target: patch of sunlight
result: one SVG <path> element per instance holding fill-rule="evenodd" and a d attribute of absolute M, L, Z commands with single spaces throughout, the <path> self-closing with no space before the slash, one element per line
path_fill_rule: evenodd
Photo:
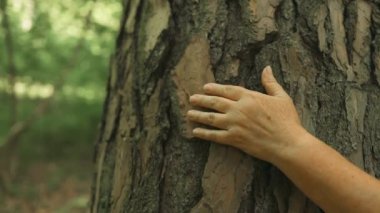
<path fill-rule="evenodd" d="M 54 24 L 51 27 L 53 33 L 57 35 L 57 40 L 65 40 L 75 38 L 80 38 L 83 26 L 83 18 L 77 18 L 78 12 L 81 8 L 72 9 L 72 10 L 66 9 L 70 7 L 62 6 L 66 3 L 62 2 L 57 2 L 53 3 L 53 2 L 48 1 L 46 2 L 41 2 L 43 10 L 47 11 L 49 16 L 49 20 L 55 20 Z M 72 2 L 71 8 L 77 6 L 78 3 Z"/>
<path fill-rule="evenodd" d="M 24 1 L 25 0 L 14 0 L 9 3 L 12 3 L 15 10 L 16 11 L 20 11 L 22 7 L 22 5 Z"/>
<path fill-rule="evenodd" d="M 9 2 L 12 4 L 14 12 L 18 13 L 18 14 L 20 18 L 20 28 L 25 32 L 27 32 L 31 30 L 33 26 L 33 17 L 35 5 L 33 0 L 16 0 Z"/>
<path fill-rule="evenodd" d="M 69 25 L 65 27 L 65 32 L 66 36 L 78 38 L 82 35 L 81 34 L 82 30 L 77 26 L 71 25 Z M 60 29 L 60 32 L 64 31 L 62 30 L 64 29 Z"/>
<path fill-rule="evenodd" d="M 75 97 L 89 101 L 94 101 L 99 100 L 103 98 L 102 92 L 92 89 L 84 87 L 80 87 L 64 86 L 62 91 L 64 96 L 69 97 Z"/>
<path fill-rule="evenodd" d="M 21 29 L 26 32 L 30 31 L 31 27 L 32 29 L 33 23 L 31 19 L 23 19 L 21 23 Z"/>
<path fill-rule="evenodd" d="M 15 91 L 18 96 L 25 96 L 33 99 L 38 98 L 46 98 L 50 97 L 54 93 L 54 89 L 53 85 L 49 84 L 44 84 L 36 83 L 29 85 L 22 82 L 16 82 L 15 87 Z"/>
<path fill-rule="evenodd" d="M 83 26 L 85 18 L 90 10 L 92 9 L 92 13 L 91 22 L 101 25 L 116 31 L 119 25 L 119 16 L 121 12 L 120 2 L 95 2 L 89 1 L 85 3 L 72 0 L 67 0 L 57 3 L 47 2 L 45 6 L 47 11 L 49 11 L 50 20 L 56 20 L 52 26 L 51 25 L 52 29 L 55 34 L 59 35 L 59 38 L 65 40 L 65 39 L 80 38 L 82 34 L 84 26 Z M 67 10 L 62 8 L 68 8 L 73 7 L 74 4 L 75 9 Z M 100 37 L 96 34 L 96 38 Z"/>
<path fill-rule="evenodd" d="M 109 27 L 113 30 L 117 30 L 119 26 L 119 16 L 121 12 L 121 7 L 119 2 L 113 2 L 115 3 L 107 2 L 97 2 L 93 12 L 93 21 L 101 25 Z"/>
<path fill-rule="evenodd" d="M 21 81 L 17 80 L 15 84 L 15 92 L 17 97 L 25 97 L 29 98 L 34 99 L 40 98 L 41 99 L 50 97 L 54 92 L 54 88 L 52 84 L 47 84 L 35 83 L 31 84 L 26 81 Z M 1 78 L 0 83 L 0 90 L 5 92 L 9 94 L 10 92 L 7 81 Z"/>
<path fill-rule="evenodd" d="M 22 80 L 18 79 L 15 85 L 15 92 L 17 97 L 22 98 L 39 99 L 43 99 L 51 97 L 55 93 L 53 84 L 45 84 L 33 82 L 29 80 L 25 79 Z M 62 95 L 66 97 L 73 98 L 77 98 L 85 100 L 90 102 L 99 100 L 103 99 L 103 91 L 98 91 L 100 90 L 84 87 L 63 86 L 62 91 Z M 10 89 L 9 91 L 8 82 L 4 79 L 0 79 L 0 91 L 10 94 Z"/>

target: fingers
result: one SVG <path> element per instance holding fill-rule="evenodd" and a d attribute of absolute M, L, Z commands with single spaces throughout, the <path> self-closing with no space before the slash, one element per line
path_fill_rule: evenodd
<path fill-rule="evenodd" d="M 204 89 L 206 93 L 206 94 L 211 95 L 223 97 L 231 100 L 236 101 L 240 99 L 246 90 L 243 88 L 238 86 L 228 85 L 224 85 L 213 83 L 209 83 L 204 86 Z"/>
<path fill-rule="evenodd" d="M 215 110 L 219 112 L 225 112 L 229 109 L 233 102 L 232 101 L 221 97 L 213 96 L 201 95 L 197 94 L 190 97 L 190 102 L 192 105 L 201 107 Z"/>
<path fill-rule="evenodd" d="M 225 117 L 226 116 L 225 114 L 210 112 L 205 112 L 194 110 L 189 110 L 187 114 L 188 119 L 191 121 L 200 123 L 215 127 L 220 129 L 224 129 L 227 127 L 227 123 Z"/>
<path fill-rule="evenodd" d="M 282 87 L 277 81 L 273 75 L 273 74 L 272 70 L 270 66 L 266 66 L 263 71 L 261 81 L 262 79 L 262 83 L 268 95 L 275 96 L 287 96 L 287 94 Z"/>
<path fill-rule="evenodd" d="M 196 137 L 206 140 L 224 144 L 226 144 L 226 141 L 228 137 L 228 132 L 225 130 L 213 130 L 201 128 L 195 128 L 193 131 L 193 135 Z"/>

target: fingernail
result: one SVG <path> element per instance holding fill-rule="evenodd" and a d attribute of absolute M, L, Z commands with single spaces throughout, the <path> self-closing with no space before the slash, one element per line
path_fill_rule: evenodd
<path fill-rule="evenodd" d="M 208 83 L 206 84 L 205 84 L 203 88 L 206 90 L 208 90 L 212 88 L 212 83 Z"/>
<path fill-rule="evenodd" d="M 269 72 L 267 73 L 272 74 L 272 70 L 271 65 L 270 67 L 269 65 L 265 67 L 266 72 Z"/>
<path fill-rule="evenodd" d="M 199 133 L 199 129 L 193 129 L 192 133 L 193 131 L 193 134 L 195 134 Z"/>
<path fill-rule="evenodd" d="M 186 115 L 186 117 L 189 121 L 190 120 L 191 114 L 191 112 L 189 110 Z"/>

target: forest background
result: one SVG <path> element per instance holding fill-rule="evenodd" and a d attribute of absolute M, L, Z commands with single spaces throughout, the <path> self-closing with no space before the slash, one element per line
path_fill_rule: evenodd
<path fill-rule="evenodd" d="M 93 149 L 105 94 L 109 59 L 114 47 L 114 43 L 119 24 L 122 7 L 119 0 L 96 1 L 76 0 L 52 1 L 20 0 L 1 0 L 0 21 L 0 172 L 0 209 L 4 212 L 83 212 L 88 204 L 92 174 L 92 161 Z"/>

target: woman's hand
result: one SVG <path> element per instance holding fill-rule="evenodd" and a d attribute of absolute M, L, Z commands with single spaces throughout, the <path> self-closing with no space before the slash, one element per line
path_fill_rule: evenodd
<path fill-rule="evenodd" d="M 196 110 L 190 110 L 187 115 L 190 120 L 218 128 L 216 129 L 195 128 L 193 132 L 196 137 L 236 147 L 253 156 L 271 162 L 287 175 L 306 195 L 327 212 L 380 212 L 380 182 L 349 162 L 336 151 L 304 130 L 301 124 L 292 100 L 277 82 L 272 73 L 271 69 L 267 66 L 262 75 L 262 83 L 267 91 L 268 95 L 245 89 L 241 87 L 215 84 L 208 84 L 203 87 L 207 95 L 195 95 L 189 98 L 193 105 L 210 109 L 217 112 L 204 112 Z"/>
<path fill-rule="evenodd" d="M 195 128 L 193 131 L 194 136 L 219 143 L 233 146 L 253 156 L 270 162 L 288 147 L 292 146 L 296 140 L 293 140 L 299 133 L 304 132 L 299 119 L 298 115 L 291 98 L 278 83 L 274 77 L 271 69 L 268 65 L 264 70 L 262 74 L 262 83 L 266 90 L 268 95 L 236 86 L 215 84 L 211 83 L 204 86 L 205 95 L 196 94 L 190 97 L 190 103 L 195 106 L 213 110 L 216 112 L 206 112 L 195 110 L 190 110 L 187 115 L 189 120 L 211 126 L 218 129 Z"/>

